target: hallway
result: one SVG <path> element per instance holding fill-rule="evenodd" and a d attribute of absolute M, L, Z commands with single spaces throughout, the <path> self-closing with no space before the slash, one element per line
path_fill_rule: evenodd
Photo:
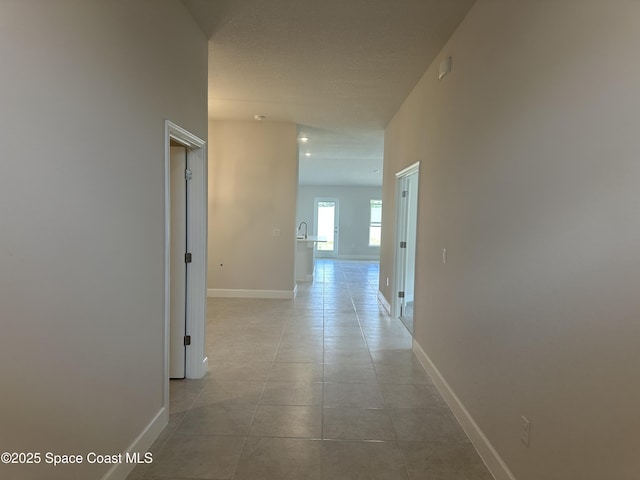
<path fill-rule="evenodd" d="M 493 479 L 411 351 L 412 338 L 400 321 L 389 317 L 377 301 L 378 262 L 317 260 L 315 282 L 299 285 L 296 300 L 277 300 L 210 298 L 208 305 L 207 347 L 210 373 L 202 380 L 171 381 L 171 421 L 152 448 L 154 462 L 147 467 L 139 466 L 128 479 L 338 480 L 345 479 L 390 480 L 488 480 Z"/>

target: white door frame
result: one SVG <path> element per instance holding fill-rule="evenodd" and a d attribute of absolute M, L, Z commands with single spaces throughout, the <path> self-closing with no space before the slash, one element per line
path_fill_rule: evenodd
<path fill-rule="evenodd" d="M 191 338 L 191 343 L 186 349 L 186 378 L 202 378 L 208 369 L 208 360 L 205 354 L 206 295 L 207 245 L 207 165 L 206 142 L 188 131 L 167 120 L 165 120 L 165 211 L 164 310 L 165 331 L 164 358 L 165 406 L 168 407 L 169 391 L 169 353 L 170 331 L 170 243 L 171 237 L 170 226 L 170 209 L 171 205 L 170 190 L 170 141 L 174 140 L 187 148 L 189 167 L 193 175 L 191 182 L 187 205 L 189 250 L 193 260 L 187 274 L 187 280 L 189 287 L 186 299 L 187 307 L 187 333 Z"/>
<path fill-rule="evenodd" d="M 335 197 L 316 197 L 314 200 L 314 230 L 316 237 L 318 234 L 318 202 L 334 202 L 335 206 L 334 217 L 334 246 L 333 251 L 319 250 L 318 249 L 320 242 L 315 243 L 315 250 L 318 258 L 334 258 L 338 257 L 339 237 L 340 230 L 339 225 L 339 200 Z"/>
<path fill-rule="evenodd" d="M 398 292 L 404 290 L 404 286 L 406 273 L 406 248 L 400 248 L 400 241 L 406 241 L 406 237 L 408 228 L 407 219 L 407 202 L 403 201 L 402 194 L 407 177 L 419 172 L 419 161 L 395 174 L 396 178 L 396 209 L 395 220 L 396 218 L 394 247 L 395 255 L 395 270 L 392 295 L 391 307 L 391 312 L 395 318 L 399 318 L 402 303 L 398 296 Z"/>

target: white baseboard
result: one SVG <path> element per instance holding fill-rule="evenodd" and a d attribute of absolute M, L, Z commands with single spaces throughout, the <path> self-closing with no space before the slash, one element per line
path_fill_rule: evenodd
<path fill-rule="evenodd" d="M 421 364 L 433 381 L 435 386 L 459 422 L 486 465 L 489 470 L 496 480 L 517 480 L 513 474 L 485 435 L 455 393 L 451 388 L 434 364 L 418 343 L 414 339 L 413 344 L 413 350 Z"/>
<path fill-rule="evenodd" d="M 202 378 L 207 374 L 208 370 L 208 357 L 204 357 L 202 362 L 201 371 L 201 376 L 198 378 Z"/>
<path fill-rule="evenodd" d="M 323 259 L 332 260 L 358 260 L 375 261 L 379 261 L 381 257 L 377 254 L 363 255 L 350 255 L 344 254 L 346 255 L 338 254 L 337 256 L 327 255 L 322 255 L 322 253 L 316 252 L 315 257 L 316 260 L 325 260 Z"/>
<path fill-rule="evenodd" d="M 387 312 L 388 315 L 391 315 L 391 307 L 389 303 L 380 290 L 378 290 L 377 295 L 378 300 L 383 306 Z"/>
<path fill-rule="evenodd" d="M 313 282 L 314 278 L 314 275 L 312 274 L 308 274 L 304 276 L 297 278 L 296 279 L 297 282 L 302 282 L 304 283 Z"/>
<path fill-rule="evenodd" d="M 161 409 L 147 426 L 125 451 L 126 452 L 122 452 L 123 462 L 114 464 L 105 474 L 101 480 L 125 480 L 131 471 L 136 467 L 137 463 L 125 463 L 126 453 L 139 453 L 141 459 L 144 459 L 145 454 L 160 434 L 168 422 L 168 412 L 163 406 Z"/>
<path fill-rule="evenodd" d="M 296 290 L 295 288 L 292 290 L 261 290 L 239 289 L 207 289 L 207 297 L 226 298 L 253 298 L 276 299 L 291 299 L 295 298 Z"/>
<path fill-rule="evenodd" d="M 381 259 L 379 254 L 361 255 L 341 255 L 339 254 L 337 258 L 343 260 L 377 260 Z"/>

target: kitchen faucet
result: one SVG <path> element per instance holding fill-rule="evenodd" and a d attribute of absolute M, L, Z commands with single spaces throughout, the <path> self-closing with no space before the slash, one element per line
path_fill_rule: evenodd
<path fill-rule="evenodd" d="M 307 239 L 307 233 L 308 227 L 307 222 L 303 221 L 299 224 L 298 229 L 298 231 L 299 233 L 304 223 L 305 230 L 304 231 L 304 238 Z"/>

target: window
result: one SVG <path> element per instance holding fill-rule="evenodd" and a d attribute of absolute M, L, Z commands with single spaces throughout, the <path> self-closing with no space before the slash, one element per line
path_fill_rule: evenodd
<path fill-rule="evenodd" d="M 381 200 L 370 200 L 370 215 L 369 238 L 369 246 L 380 246 L 381 242 L 381 224 L 382 202 Z"/>

